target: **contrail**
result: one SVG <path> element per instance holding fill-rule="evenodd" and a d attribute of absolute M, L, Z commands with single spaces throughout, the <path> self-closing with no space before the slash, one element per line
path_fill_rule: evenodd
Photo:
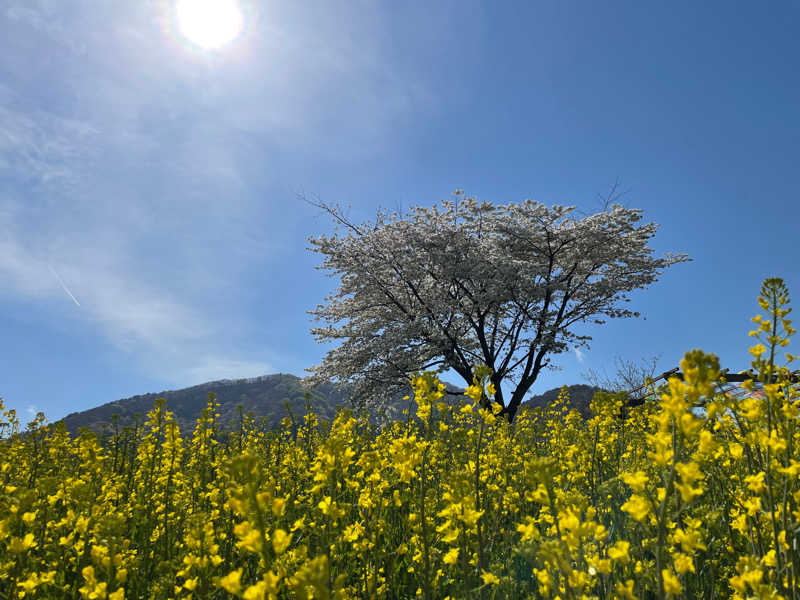
<path fill-rule="evenodd" d="M 53 268 L 49 263 L 48 267 L 52 274 L 56 277 L 63 289 L 79 308 L 81 305 L 75 297 L 70 291 L 65 284 L 61 278 Z"/>

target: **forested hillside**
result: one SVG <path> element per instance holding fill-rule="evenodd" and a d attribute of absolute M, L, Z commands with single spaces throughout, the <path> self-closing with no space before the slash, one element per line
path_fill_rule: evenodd
<path fill-rule="evenodd" d="M 165 398 L 167 409 L 173 412 L 183 434 L 191 431 L 207 402 L 209 393 L 214 393 L 219 404 L 219 422 L 225 429 L 238 426 L 240 405 L 244 414 L 252 414 L 256 421 L 263 420 L 268 427 L 275 427 L 288 414 L 286 402 L 296 418 L 306 413 L 306 395 L 308 391 L 311 408 L 322 419 L 331 420 L 338 407 L 354 408 L 348 394 L 334 385 L 320 385 L 310 391 L 304 387 L 302 379 L 292 374 L 274 374 L 247 379 L 212 381 L 188 388 L 139 395 L 115 401 L 85 411 L 68 414 L 64 419 L 67 430 L 74 433 L 84 426 L 98 432 L 114 427 L 114 415 L 118 415 L 117 423 L 119 427 L 135 424 L 138 415 L 140 421 L 153 406 L 157 398 Z M 597 388 L 581 384 L 569 386 L 570 402 L 584 417 L 589 417 L 589 404 Z M 400 418 L 408 403 L 399 396 L 386 404 L 375 417 L 380 420 L 390 420 Z M 523 405 L 532 408 L 545 406 L 557 398 L 560 388 L 555 388 L 541 394 L 533 396 Z M 459 393 L 461 388 L 448 384 L 448 390 Z"/>

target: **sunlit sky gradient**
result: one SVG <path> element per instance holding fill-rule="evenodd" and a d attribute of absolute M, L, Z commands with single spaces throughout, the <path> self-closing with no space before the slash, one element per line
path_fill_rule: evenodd
<path fill-rule="evenodd" d="M 578 383 L 588 368 L 613 370 L 613 358 L 661 355 L 660 370 L 675 366 L 685 350 L 697 347 L 716 352 L 733 371 L 748 367 L 749 324 L 760 283 L 767 276 L 784 276 L 795 301 L 800 301 L 798 159 L 800 155 L 800 5 L 792 2 L 733 4 L 728 2 L 314 3 L 242 3 L 245 30 L 231 43 L 211 52 L 200 49 L 178 36 L 168 2 L 9 1 L 0 12 L 0 395 L 25 418 L 42 409 L 50 419 L 134 394 L 178 388 L 216 379 L 284 372 L 300 375 L 325 354 L 310 335 L 309 311 L 332 290 L 336 282 L 314 268 L 320 258 L 306 250 L 308 236 L 333 230 L 329 219 L 296 198 L 298 193 L 348 205 L 356 222 L 374 217 L 376 208 L 436 204 L 457 188 L 499 204 L 530 199 L 597 210 L 600 195 L 619 178 L 629 207 L 643 208 L 646 220 L 662 224 L 653 245 L 657 252 L 687 252 L 695 261 L 670 268 L 658 283 L 634 295 L 631 307 L 647 317 L 589 329 L 595 340 L 589 353 L 561 355 L 562 370 L 545 373 L 531 390 L 536 394 L 564 383 Z"/>

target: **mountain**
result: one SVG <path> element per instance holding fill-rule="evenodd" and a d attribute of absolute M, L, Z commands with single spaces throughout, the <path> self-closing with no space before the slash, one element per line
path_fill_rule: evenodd
<path fill-rule="evenodd" d="M 213 392 L 220 405 L 218 421 L 222 427 L 232 426 L 238 421 L 240 404 L 245 414 L 250 412 L 258 419 L 263 417 L 272 426 L 277 425 L 288 413 L 285 405 L 287 401 L 294 416 L 299 419 L 306 413 L 306 391 L 300 378 L 290 374 L 275 374 L 245 379 L 214 381 L 187 388 L 140 395 L 111 402 L 89 410 L 69 414 L 63 420 L 68 431 L 75 433 L 83 426 L 98 432 L 112 423 L 112 415 L 119 415 L 119 426 L 131 425 L 139 414 L 139 421 L 143 420 L 147 412 L 152 409 L 157 398 L 165 398 L 167 410 L 173 412 L 183 434 L 192 432 L 196 421 L 207 404 L 209 393 Z M 329 419 L 335 415 L 336 406 L 350 406 L 345 394 L 333 385 L 326 385 L 309 392 L 311 406 L 320 418 Z"/>
<path fill-rule="evenodd" d="M 353 407 L 346 392 L 333 384 L 323 385 L 309 391 L 303 386 L 302 379 L 290 374 L 275 374 L 246 379 L 214 381 L 187 388 L 140 395 L 111 402 L 89 410 L 69 414 L 63 420 L 68 431 L 75 433 L 84 426 L 99 433 L 113 424 L 113 415 L 118 415 L 119 427 L 133 424 L 138 418 L 141 423 L 158 398 L 165 398 L 167 410 L 172 411 L 184 436 L 191 432 L 207 403 L 209 393 L 213 392 L 220 405 L 218 422 L 222 428 L 233 428 L 238 421 L 240 404 L 245 414 L 250 413 L 257 419 L 264 419 L 269 427 L 277 426 L 284 417 L 288 416 L 286 401 L 295 418 L 300 419 L 306 412 L 306 396 L 308 392 L 310 405 L 320 419 L 331 420 L 335 414 L 337 407 Z M 585 417 L 589 415 L 588 405 L 598 388 L 580 384 L 570 386 L 570 403 Z M 400 395 L 387 403 L 381 421 L 398 419 L 408 404 Z M 523 403 L 522 408 L 544 406 L 557 398 L 560 388 L 555 388 L 539 395 L 533 396 Z M 447 384 L 449 392 L 462 393 L 462 388 Z M 455 396 L 447 395 L 451 399 L 456 400 Z"/>
<path fill-rule="evenodd" d="M 583 384 L 576 384 L 568 386 L 569 394 L 569 406 L 578 410 L 582 417 L 587 418 L 591 417 L 590 403 L 597 391 L 604 391 L 600 388 Z M 562 388 L 554 388 L 542 394 L 531 397 L 521 404 L 521 409 L 528 408 L 544 407 L 556 400 Z"/>
<path fill-rule="evenodd" d="M 258 420 L 264 418 L 268 427 L 277 426 L 283 418 L 289 416 L 286 406 L 287 401 L 294 417 L 299 420 L 306 414 L 306 394 L 308 393 L 311 408 L 320 419 L 330 420 L 335 416 L 337 407 L 353 408 L 347 392 L 332 384 L 322 385 L 310 390 L 303 386 L 303 379 L 290 374 L 275 374 L 246 379 L 214 381 L 187 388 L 140 395 L 111 402 L 89 410 L 69 414 L 63 420 L 68 431 L 75 433 L 84 426 L 98 433 L 113 424 L 112 415 L 118 415 L 119 427 L 133 424 L 136 420 L 143 421 L 146 413 L 152 409 L 157 398 L 165 398 L 167 410 L 173 412 L 182 434 L 190 434 L 208 401 L 208 394 L 213 391 L 220 406 L 218 422 L 222 428 L 233 428 L 238 422 L 240 404 L 245 414 L 250 413 Z M 376 421 L 399 419 L 409 402 L 402 399 L 405 393 L 401 393 L 386 404 L 383 414 Z M 460 388 L 447 384 L 449 391 L 460 393 L 464 391 Z"/>

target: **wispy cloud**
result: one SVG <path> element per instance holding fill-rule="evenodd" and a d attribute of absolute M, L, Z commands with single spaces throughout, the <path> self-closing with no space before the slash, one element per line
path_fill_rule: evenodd
<path fill-rule="evenodd" d="M 170 33 L 167 0 L 132 3 L 89 2 L 69 10 L 52 1 L 13 1 L 0 16 L 0 38 L 15 51 L 0 56 L 0 162 L 0 295 L 48 300 L 55 319 L 76 319 L 131 356 L 151 375 L 184 381 L 257 375 L 271 371 L 272 365 L 243 350 L 237 342 L 255 317 L 240 308 L 236 299 L 253 294 L 248 276 L 279 260 L 297 240 L 294 222 L 302 218 L 284 206 L 296 181 L 281 180 L 284 157 L 297 150 L 302 162 L 309 157 L 351 161 L 394 143 L 393 130 L 421 112 L 436 109 L 436 99 L 425 83 L 389 56 L 379 15 L 357 8 L 308 7 L 260 3 L 249 33 L 226 54 L 205 55 L 189 49 Z M 83 310 L 68 312 L 55 301 L 65 293 Z M 283 186 L 286 198 L 266 198 L 263 190 Z"/>
<path fill-rule="evenodd" d="M 22 104 L 24 99 L 0 84 L 0 98 L 9 99 L 6 106 L 0 105 L 0 172 L 14 175 L 20 180 L 34 186 L 57 185 L 63 190 L 70 189 L 91 165 L 89 149 L 96 147 L 92 139 L 98 133 L 89 123 L 69 118 L 60 117 L 46 111 L 26 109 Z"/>
<path fill-rule="evenodd" d="M 583 363 L 584 361 L 584 355 L 582 351 L 578 348 L 576 347 L 574 350 L 575 355 L 579 363 Z"/>
<path fill-rule="evenodd" d="M 149 374 L 181 386 L 212 379 L 233 378 L 266 374 L 274 370 L 268 362 L 245 358 L 232 344 L 231 333 L 237 330 L 236 320 L 229 315 L 210 312 L 207 307 L 172 292 L 165 286 L 153 285 L 130 273 L 115 272 L 97 261 L 82 260 L 78 253 L 62 259 L 61 269 L 77 288 L 85 291 L 83 302 L 79 303 L 56 271 L 44 260 L 7 241 L 0 245 L 0 276 L 16 294 L 45 300 L 66 292 L 83 311 L 72 316 L 54 307 L 53 313 L 82 323 L 90 329 L 101 333 L 123 354 L 131 357 Z"/>
<path fill-rule="evenodd" d="M 235 330 L 238 317 L 210 307 L 204 300 L 220 288 L 235 289 L 243 284 L 235 268 L 220 268 L 231 257 L 214 255 L 208 248 L 208 240 L 247 238 L 236 226 L 244 222 L 250 199 L 243 197 L 226 198 L 225 204 L 211 201 L 216 190 L 241 190 L 242 180 L 236 165 L 234 147 L 212 128 L 203 140 L 172 133 L 177 106 L 168 107 L 166 118 L 146 118 L 150 106 L 156 108 L 165 81 L 137 90 L 146 79 L 105 71 L 103 53 L 89 53 L 78 72 L 53 73 L 48 85 L 60 89 L 58 102 L 41 101 L 43 94 L 26 97 L 24 86 L 12 84 L 24 75 L 16 64 L 28 64 L 17 57 L 14 64 L 0 57 L 0 69 L 12 86 L 0 86 L 0 238 L 0 277 L 3 281 L 2 295 L 20 298 L 56 299 L 56 294 L 65 294 L 84 311 L 66 318 L 78 319 L 131 357 L 152 376 L 179 380 L 233 372 L 234 367 L 269 368 L 265 362 L 257 365 L 238 355 L 230 339 L 227 347 L 219 342 L 220 332 Z M 16 36 L 41 35 L 42 44 L 65 42 L 58 56 L 91 50 L 96 31 L 86 31 L 83 49 L 71 42 L 78 32 L 47 24 L 57 21 L 44 4 L 8 8 L 9 21 L 2 30 Z M 186 131 L 203 131 L 189 117 L 176 117 L 186 122 Z M 235 244 L 239 262 L 246 243 Z M 136 51 L 146 55 L 147 43 Z M 62 312 L 54 303 L 53 315 Z M 133 56 L 116 56 L 124 62 Z"/>

